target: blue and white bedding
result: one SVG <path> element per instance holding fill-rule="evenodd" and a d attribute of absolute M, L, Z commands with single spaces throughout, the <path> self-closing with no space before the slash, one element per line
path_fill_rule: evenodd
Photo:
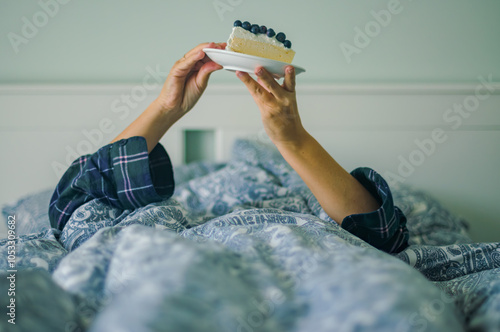
<path fill-rule="evenodd" d="M 396 255 L 385 254 L 342 229 L 326 215 L 312 194 L 274 148 L 256 141 L 240 140 L 235 143 L 232 159 L 225 163 L 197 163 L 176 168 L 176 192 L 171 199 L 135 210 L 120 210 L 92 201 L 78 208 L 61 233 L 50 228 L 47 213 L 51 190 L 36 193 L 2 210 L 5 216 L 15 214 L 18 239 L 16 247 L 16 326 L 8 323 L 6 314 L 0 321 L 0 331 L 354 331 L 500 331 L 500 243 L 473 244 L 467 234 L 467 224 L 446 210 L 430 197 L 409 187 L 392 188 L 395 202 L 406 214 L 411 235 L 409 248 Z M 0 306 L 6 308 L 8 300 L 7 260 L 1 259 Z M 4 239 L 0 244 L 1 257 L 7 257 L 7 243 Z"/>

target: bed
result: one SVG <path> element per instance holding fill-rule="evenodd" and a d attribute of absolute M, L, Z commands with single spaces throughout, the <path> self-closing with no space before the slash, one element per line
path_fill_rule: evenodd
<path fill-rule="evenodd" d="M 325 214 L 312 194 L 274 148 L 261 140 L 239 138 L 234 144 L 230 158 L 225 162 L 193 162 L 175 168 L 176 191 L 171 199 L 132 211 L 115 209 L 92 201 L 78 208 L 62 232 L 50 228 L 46 209 L 52 193 L 52 188 L 29 194 L 14 204 L 2 207 L 6 223 L 11 215 L 16 215 L 16 270 L 15 274 L 16 328 L 20 331 L 386 331 L 498 331 L 500 327 L 500 243 L 472 243 L 468 233 L 468 223 L 445 208 L 434 198 L 405 184 L 393 187 L 394 200 L 407 216 L 410 233 L 410 247 L 400 253 L 391 255 L 378 250 L 342 229 Z M 0 323 L 1 331 L 15 331 L 4 316 Z M 0 242 L 1 257 L 8 257 L 7 238 Z M 5 276 L 0 281 L 3 295 L 11 283 Z M 2 295 L 0 303 L 4 309 L 9 305 L 9 298 Z M 1 260 L 2 271 L 11 270 L 6 260 Z"/>
<path fill-rule="evenodd" d="M 393 256 L 378 250 L 332 223 L 306 187 L 265 138 L 254 104 L 245 90 L 231 86 L 210 86 L 194 111 L 173 127 L 162 140 L 175 166 L 176 191 L 171 200 L 150 205 L 135 211 L 118 211 L 91 201 L 79 209 L 62 233 L 48 227 L 47 205 L 66 161 L 71 162 L 83 148 L 95 148 L 111 139 L 144 108 L 159 91 L 152 91 L 129 110 L 115 107 L 124 94 L 132 95 L 138 86 L 64 86 L 0 87 L 0 109 L 6 112 L 0 131 L 0 152 L 12 162 L 3 163 L 0 178 L 4 189 L 0 193 L 4 230 L 15 215 L 15 254 L 6 238 L 0 239 L 1 306 L 5 308 L 0 321 L 0 331 L 428 331 L 500 331 L 500 257 L 497 195 L 500 178 L 496 176 L 500 161 L 498 155 L 500 86 L 480 103 L 480 107 L 457 128 L 450 127 L 443 115 L 453 103 L 464 103 L 477 89 L 477 85 L 455 85 L 298 86 L 298 98 L 304 125 L 347 170 L 366 165 L 386 175 L 405 175 L 403 181 L 390 184 L 395 201 L 407 216 L 411 247 Z M 399 172 L 401 158 L 409 158 L 417 149 L 416 141 L 425 142 L 436 128 L 445 128 L 448 141 L 439 144 L 410 175 Z M 10 301 L 15 298 L 16 325 L 9 324 Z M 9 255 L 15 255 L 15 265 L 9 266 Z"/>

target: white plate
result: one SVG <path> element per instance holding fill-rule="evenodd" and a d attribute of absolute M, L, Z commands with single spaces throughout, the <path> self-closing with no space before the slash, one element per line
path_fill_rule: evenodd
<path fill-rule="evenodd" d="M 211 60 L 221 65 L 225 69 L 231 71 L 240 71 L 254 74 L 255 68 L 259 66 L 262 66 L 277 78 L 284 77 L 286 65 L 287 66 L 291 64 L 260 57 L 224 50 L 208 48 L 204 48 L 203 50 Z M 296 75 L 306 71 L 304 68 L 295 65 L 291 65 L 295 68 Z"/>

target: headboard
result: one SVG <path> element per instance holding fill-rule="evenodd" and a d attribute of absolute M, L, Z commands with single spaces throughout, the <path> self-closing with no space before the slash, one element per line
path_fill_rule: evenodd
<path fill-rule="evenodd" d="M 361 166 L 373 167 L 394 185 L 402 183 L 424 190 L 440 200 L 444 206 L 467 219 L 471 225 L 471 233 L 475 241 L 498 241 L 500 232 L 500 174 L 500 85 L 487 82 L 490 78 L 480 77 L 476 84 L 458 85 L 379 84 L 375 85 L 305 85 L 296 87 L 302 121 L 307 130 L 348 170 Z M 0 86 L 0 108 L 2 116 L 0 127 L 0 149 L 2 162 L 0 203 L 11 202 L 29 193 L 55 186 L 60 176 L 70 162 L 80 155 L 93 152 L 111 140 L 141 113 L 160 91 L 147 89 L 142 85 L 122 85 L 48 86 Z M 235 86 L 211 85 L 191 112 L 172 127 L 162 140 L 175 165 L 198 160 L 224 161 L 229 157 L 233 140 L 239 137 L 252 136 L 257 139 L 268 140 L 261 124 L 259 111 L 247 91 L 239 84 Z"/>

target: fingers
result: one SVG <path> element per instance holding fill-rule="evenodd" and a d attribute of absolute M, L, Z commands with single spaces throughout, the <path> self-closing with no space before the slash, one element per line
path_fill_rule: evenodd
<path fill-rule="evenodd" d="M 222 49 L 226 47 L 226 43 L 215 43 L 212 42 L 208 43 L 204 43 L 200 44 L 186 53 L 181 59 L 177 61 L 173 68 L 172 72 L 173 76 L 180 77 L 185 77 L 194 67 L 199 61 L 207 62 L 210 61 L 203 51 L 203 48 L 211 48 Z"/>
<path fill-rule="evenodd" d="M 212 48 L 222 49 L 225 49 L 227 45 L 227 43 L 225 42 L 221 43 L 218 43 L 214 45 L 216 46 Z"/>
<path fill-rule="evenodd" d="M 272 99 L 274 99 L 270 93 L 262 88 L 262 86 L 253 79 L 252 79 L 248 73 L 237 71 L 236 73 L 238 78 L 244 83 L 252 96 L 257 103 L 261 100 L 265 101 L 272 101 Z"/>
<path fill-rule="evenodd" d="M 212 61 L 209 57 L 205 55 L 205 57 L 196 63 L 193 67 L 191 71 L 192 73 L 197 72 L 196 79 L 197 84 L 199 87 L 203 87 L 207 85 L 210 74 L 215 71 L 220 70 L 224 67 Z"/>
<path fill-rule="evenodd" d="M 171 74 L 176 77 L 185 77 L 193 68 L 197 62 L 203 59 L 205 55 L 203 51 L 199 50 L 195 52 L 190 52 L 190 54 L 186 54 L 182 59 L 178 60 L 172 68 Z"/>
<path fill-rule="evenodd" d="M 199 70 L 199 72 L 197 76 L 197 85 L 203 89 L 207 86 L 209 78 L 211 73 L 217 70 L 219 70 L 223 68 L 222 66 L 214 62 L 208 62 L 204 64 L 203 64 Z"/>
<path fill-rule="evenodd" d="M 274 78 L 267 70 L 262 67 L 257 67 L 255 71 L 255 75 L 257 76 L 259 81 L 265 89 L 277 97 L 280 98 L 282 94 L 280 85 L 278 83 Z"/>
<path fill-rule="evenodd" d="M 213 42 L 205 42 L 207 43 L 202 43 L 193 48 L 186 53 L 183 58 L 188 58 L 192 56 L 193 54 L 198 53 L 198 52 L 203 50 L 203 48 L 218 48 L 215 46 L 220 45 Z"/>
<path fill-rule="evenodd" d="M 206 43 L 202 43 L 198 45 L 197 46 L 186 53 L 183 58 L 187 58 L 193 55 L 193 54 L 203 50 L 205 48 L 224 49 L 226 48 L 227 43 L 220 43 L 208 42 Z"/>
<path fill-rule="evenodd" d="M 205 57 L 196 63 L 192 69 L 193 73 L 195 71 L 199 71 L 202 67 L 204 64 L 208 63 L 212 63 L 213 61 L 207 56 L 205 56 Z"/>
<path fill-rule="evenodd" d="M 265 101 L 271 101 L 273 96 L 282 102 L 289 100 L 289 93 L 295 93 L 295 71 L 293 66 L 287 66 L 285 70 L 285 76 L 283 85 L 280 85 L 270 73 L 264 67 L 256 67 L 255 74 L 257 77 L 257 82 L 250 77 L 247 73 L 237 72 L 237 75 L 240 79 L 247 87 L 254 98 L 265 98 Z"/>
<path fill-rule="evenodd" d="M 283 87 L 290 92 L 294 92 L 295 90 L 295 71 L 293 66 L 287 66 L 285 70 L 285 79 L 284 77 Z"/>

